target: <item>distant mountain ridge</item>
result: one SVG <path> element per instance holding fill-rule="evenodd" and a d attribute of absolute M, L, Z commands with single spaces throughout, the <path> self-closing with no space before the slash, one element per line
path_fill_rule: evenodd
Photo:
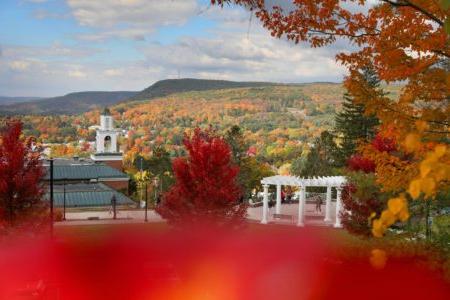
<path fill-rule="evenodd" d="M 4 96 L 0 96 L 0 105 L 7 105 L 16 103 L 27 102 L 41 99 L 43 98 L 37 97 L 14 97 Z"/>
<path fill-rule="evenodd" d="M 135 95 L 127 100 L 134 101 L 147 100 L 167 96 L 171 94 L 194 91 L 201 91 L 225 89 L 238 88 L 259 87 L 271 85 L 276 85 L 276 83 L 264 82 L 241 82 L 221 80 L 195 79 L 193 78 L 186 78 L 182 79 L 168 79 L 159 81 Z"/>
<path fill-rule="evenodd" d="M 27 115 L 31 114 L 42 115 L 67 114 L 72 115 L 86 112 L 96 108 L 114 105 L 120 102 L 148 100 L 167 96 L 171 94 L 194 91 L 201 91 L 251 87 L 259 87 L 272 85 L 276 85 L 275 83 L 263 82 L 242 82 L 219 80 L 211 80 L 201 79 L 185 78 L 183 79 L 168 79 L 159 81 L 139 92 L 126 91 L 112 92 L 85 92 L 71 93 L 64 96 L 40 99 L 32 101 L 25 101 L 4 105 L 0 101 L 0 115 Z"/>
<path fill-rule="evenodd" d="M 38 115 L 71 114 L 78 114 L 86 112 L 96 108 L 99 108 L 116 104 L 133 96 L 138 92 L 131 91 L 115 91 L 111 92 L 99 91 L 91 91 L 89 92 L 80 92 L 72 93 L 59 97 L 47 98 L 31 101 L 6 105 L 0 105 L 0 114 L 5 115 L 25 115 L 34 114 Z"/>
<path fill-rule="evenodd" d="M 139 92 L 133 91 L 115 91 L 111 92 L 101 91 L 92 91 L 71 93 L 66 95 L 57 97 L 36 99 L 32 98 L 19 98 L 14 101 L 13 97 L 2 97 L 6 99 L 10 99 L 9 102 L 3 103 L 0 96 L 0 115 L 47 115 L 66 114 L 71 115 L 83 113 L 98 108 L 115 105 L 119 103 L 136 102 L 165 97 L 173 94 L 177 94 L 187 92 L 197 92 L 213 90 L 244 88 L 291 85 L 309 85 L 312 83 L 296 84 L 285 84 L 269 82 L 245 82 L 203 79 L 185 78 L 181 79 L 167 79 L 158 81 L 150 86 Z"/>

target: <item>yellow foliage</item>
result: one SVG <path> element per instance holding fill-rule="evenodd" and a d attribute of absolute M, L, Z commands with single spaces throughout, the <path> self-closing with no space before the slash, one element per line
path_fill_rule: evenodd
<path fill-rule="evenodd" d="M 378 249 L 373 249 L 371 252 L 370 262 L 373 268 L 378 269 L 382 269 L 385 267 L 387 260 L 387 256 L 385 251 Z"/>
<path fill-rule="evenodd" d="M 420 131 L 418 132 L 423 132 L 429 128 L 429 127 L 428 123 L 422 120 L 417 120 L 415 124 L 417 129 Z"/>
<path fill-rule="evenodd" d="M 450 178 L 449 155 L 446 145 L 436 145 L 433 151 L 429 151 L 426 155 L 424 160 L 419 164 L 420 176 L 412 181 L 409 186 L 408 192 L 413 199 L 418 199 L 423 191 L 425 198 L 430 198 L 434 197 L 440 185 L 447 185 Z"/>
<path fill-rule="evenodd" d="M 291 173 L 291 164 L 287 163 L 287 164 L 282 165 L 279 169 L 278 171 L 279 175 L 290 175 Z"/>
<path fill-rule="evenodd" d="M 394 215 L 396 215 L 406 208 L 407 207 L 407 203 L 405 198 L 399 197 L 400 198 L 395 198 L 391 199 L 388 203 L 388 208 L 390 212 Z"/>
<path fill-rule="evenodd" d="M 419 149 L 418 148 L 421 146 L 420 140 L 420 136 L 417 134 L 413 133 L 406 135 L 405 143 L 405 147 L 407 151 L 412 152 Z"/>
<path fill-rule="evenodd" d="M 375 219 L 372 224 L 372 234 L 376 237 L 382 237 L 387 228 L 384 223 L 383 223 L 381 219 Z"/>
<path fill-rule="evenodd" d="M 388 228 L 396 222 L 399 221 L 405 222 L 409 218 L 409 214 L 406 197 L 403 193 L 399 197 L 390 199 L 388 202 L 388 209 L 384 210 L 381 215 L 379 219 L 375 219 L 372 224 L 372 234 L 376 237 L 382 237 Z"/>
<path fill-rule="evenodd" d="M 410 186 L 408 190 L 408 192 L 411 196 L 413 199 L 417 199 L 420 195 L 421 191 L 421 181 L 420 179 L 416 179 L 416 180 L 411 181 Z"/>

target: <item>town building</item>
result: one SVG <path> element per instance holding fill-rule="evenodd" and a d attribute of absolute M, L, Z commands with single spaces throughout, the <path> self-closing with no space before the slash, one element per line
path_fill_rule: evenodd
<path fill-rule="evenodd" d="M 123 155 L 118 146 L 118 138 L 120 131 L 115 129 L 113 125 L 113 119 L 109 110 L 105 108 L 100 117 L 100 126 L 96 132 L 96 152 L 92 154 L 90 159 L 76 157 L 70 158 L 53 158 L 53 171 L 54 199 L 56 207 L 98 207 L 111 205 L 111 200 L 114 196 L 117 205 L 134 205 L 133 201 L 127 197 L 130 177 L 123 172 Z M 43 164 L 46 169 L 44 180 L 49 184 L 50 178 L 50 160 L 44 160 Z M 49 198 L 48 192 L 46 197 Z"/>
<path fill-rule="evenodd" d="M 102 162 L 118 170 L 122 170 L 123 166 L 123 154 L 120 150 L 118 146 L 118 138 L 121 132 L 122 131 L 114 128 L 114 120 L 108 108 L 105 108 L 100 117 L 100 127 L 96 131 L 96 152 L 91 155 L 91 159 L 95 162 Z"/>

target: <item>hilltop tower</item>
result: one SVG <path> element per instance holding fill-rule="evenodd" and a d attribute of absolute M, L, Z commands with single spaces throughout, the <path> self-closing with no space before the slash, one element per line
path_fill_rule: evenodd
<path fill-rule="evenodd" d="M 119 151 L 118 142 L 119 130 L 114 129 L 113 118 L 108 108 L 105 108 L 100 117 L 100 128 L 96 132 L 96 154 L 91 155 L 91 159 L 96 162 L 103 162 L 110 166 L 119 170 L 122 170 L 123 153 Z"/>

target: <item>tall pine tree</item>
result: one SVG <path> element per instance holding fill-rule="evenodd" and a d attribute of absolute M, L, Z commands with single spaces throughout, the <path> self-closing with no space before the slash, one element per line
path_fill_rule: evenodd
<path fill-rule="evenodd" d="M 335 123 L 335 135 L 342 140 L 337 150 L 335 160 L 336 166 L 344 166 L 349 158 L 356 152 L 358 145 L 362 142 L 367 142 L 373 139 L 376 132 L 376 128 L 379 124 L 379 120 L 373 115 L 365 115 L 365 105 L 361 103 L 357 103 L 353 95 L 346 93 L 344 96 L 344 100 L 342 109 L 336 116 Z M 380 87 L 380 81 L 372 68 L 369 67 L 363 70 L 363 75 L 368 87 L 376 93 L 385 94 Z"/>

